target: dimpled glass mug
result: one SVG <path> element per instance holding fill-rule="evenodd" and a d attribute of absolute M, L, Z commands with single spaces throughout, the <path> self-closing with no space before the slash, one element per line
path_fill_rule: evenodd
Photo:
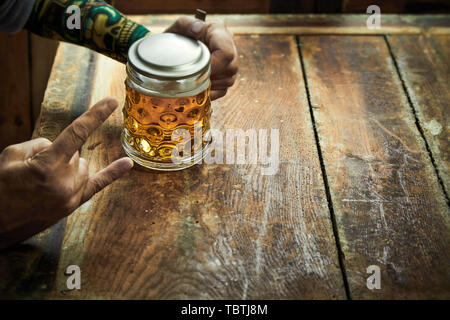
<path fill-rule="evenodd" d="M 208 49 L 202 42 L 180 35 L 168 33 L 150 35 L 137 41 L 130 47 L 128 55 L 125 104 L 123 109 L 124 125 L 121 138 L 123 147 L 128 156 L 142 166 L 153 169 L 167 171 L 180 170 L 191 166 L 201 161 L 210 147 L 211 139 L 209 133 L 211 112 L 210 91 L 210 53 Z"/>

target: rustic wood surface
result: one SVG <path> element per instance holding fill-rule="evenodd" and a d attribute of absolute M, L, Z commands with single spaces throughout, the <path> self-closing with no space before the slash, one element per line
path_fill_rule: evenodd
<path fill-rule="evenodd" d="M 221 130 L 240 128 L 276 128 L 280 130 L 280 172 L 273 176 L 262 176 L 258 165 L 204 165 L 173 173 L 155 173 L 136 168 L 131 174 L 100 194 L 68 219 L 54 298 L 68 297 L 77 298 L 209 298 L 249 299 L 258 298 L 345 298 L 340 271 L 308 108 L 295 39 L 291 36 L 243 36 L 236 39 L 240 51 L 242 68 L 237 85 L 226 98 L 214 103 L 213 127 Z M 88 140 L 81 154 L 90 162 L 90 170 L 94 173 L 124 153 L 118 140 L 122 126 L 122 110 L 117 110 L 113 118 Z M 91 103 L 111 94 L 123 104 L 125 71 L 123 65 L 102 56 L 98 61 Z M 82 269 L 86 290 L 60 293 L 66 288 L 64 270 L 69 264 L 77 264 Z"/>
<path fill-rule="evenodd" d="M 358 299 L 363 298 L 441 298 L 449 296 L 450 244 L 448 208 L 431 161 L 418 130 L 386 43 L 382 37 L 321 36 L 300 38 L 300 42 L 313 109 L 338 229 L 352 298 Z M 370 265 L 378 265 L 383 272 L 382 289 L 368 291 L 364 281 L 367 276 L 366 269 Z"/>
<path fill-rule="evenodd" d="M 450 142 L 449 138 L 450 108 L 450 35 L 413 36 L 397 35 L 388 38 L 393 53 L 400 67 L 401 76 L 405 83 L 409 96 L 431 152 L 436 163 L 439 176 L 445 188 L 447 197 L 450 190 L 450 179 L 448 169 L 450 162 Z"/>
<path fill-rule="evenodd" d="M 236 35 L 241 64 L 238 80 L 227 97 L 213 103 L 213 127 L 220 129 L 279 128 L 281 141 L 280 168 L 276 176 L 262 176 L 258 165 L 201 165 L 180 172 L 157 173 L 137 167 L 132 172 L 97 195 L 67 219 L 23 244 L 0 253 L 0 297 L 69 299 L 80 298 L 248 298 L 330 298 L 334 299 L 409 298 L 450 298 L 449 267 L 449 209 L 445 193 L 448 169 L 448 86 L 449 16 L 386 16 L 386 28 L 374 35 L 364 29 L 366 16 L 252 16 L 225 16 Z M 34 136 L 56 137 L 61 130 L 97 100 L 109 95 L 124 100 L 124 66 L 110 59 L 73 45 L 62 44 L 59 48 Z M 92 135 L 82 150 L 93 173 L 124 154 L 119 141 L 121 115 L 119 110 Z M 82 268 L 82 291 L 66 291 L 64 270 L 71 263 Z M 373 263 L 381 268 L 381 290 L 369 290 L 366 286 L 366 268 Z M 149 25 L 153 31 L 163 30 L 176 16 L 135 17 Z M 428 123 L 433 119 L 443 126 L 439 135 Z"/>
<path fill-rule="evenodd" d="M 32 110 L 32 124 L 34 125 L 39 115 L 45 92 L 52 67 L 59 42 L 54 40 L 44 38 L 30 33 L 30 43 L 31 65 L 31 78 Z"/>

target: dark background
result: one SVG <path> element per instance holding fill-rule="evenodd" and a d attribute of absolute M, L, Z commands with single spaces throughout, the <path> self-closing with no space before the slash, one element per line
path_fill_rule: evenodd
<path fill-rule="evenodd" d="M 0 152 L 7 145 L 25 141 L 29 139 L 38 116 L 57 46 L 57 42 L 41 38 L 22 30 L 19 34 L 9 35 L 0 31 L 0 73 L 3 77 L 0 83 Z M 377 4 L 381 9 L 381 13 L 408 13 L 412 14 L 435 13 L 450 13 L 450 0 L 304 0 L 111 0 L 113 4 L 121 11 L 127 14 L 186 13 L 192 14 L 196 8 L 201 8 L 210 13 L 259 14 L 277 13 L 302 13 L 306 14 L 323 13 L 355 13 L 364 14 L 368 5 Z"/>

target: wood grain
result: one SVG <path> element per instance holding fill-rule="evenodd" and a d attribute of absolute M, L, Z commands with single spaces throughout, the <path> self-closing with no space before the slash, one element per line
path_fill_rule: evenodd
<path fill-rule="evenodd" d="M 448 168 L 450 163 L 450 153 L 449 130 L 450 118 L 449 114 L 450 106 L 450 35 L 422 36 L 408 36 L 393 36 L 388 38 L 394 56 L 397 61 L 401 75 L 407 89 L 421 128 L 427 141 L 444 187 L 448 195 L 450 191 L 450 180 Z"/>
<path fill-rule="evenodd" d="M 311 123 L 295 39 L 289 36 L 242 36 L 236 38 L 242 66 L 237 83 L 225 99 L 214 102 L 212 126 L 218 129 L 235 128 L 276 128 L 280 129 L 281 161 L 278 173 L 273 176 L 261 176 L 259 165 L 202 165 L 178 172 L 159 173 L 138 168 L 97 195 L 69 218 L 58 271 L 57 288 L 50 298 L 98 298 L 205 299 L 209 298 L 232 299 L 330 298 L 342 300 L 345 296 Z M 123 154 L 119 139 L 122 122 L 121 110 L 117 112 L 88 140 L 81 154 L 89 160 L 91 172 L 95 172 Z M 91 103 L 107 95 L 111 95 L 124 102 L 124 66 L 104 57 L 99 57 Z M 79 265 L 82 271 L 82 290 L 66 292 L 64 269 L 71 264 Z"/>
<path fill-rule="evenodd" d="M 36 35 L 31 35 L 31 45 L 30 49 L 31 59 L 31 81 L 32 103 L 32 112 L 33 126 L 39 115 L 45 92 L 58 46 L 58 41 L 43 38 Z"/>
<path fill-rule="evenodd" d="M 317 37 L 302 37 L 300 41 L 315 120 L 317 128 L 341 244 L 344 255 L 344 261 L 352 299 L 449 298 L 450 248 L 449 211 L 428 154 L 416 126 L 415 121 L 384 39 L 380 37 L 321 36 Z M 381 269 L 381 289 L 372 291 L 366 288 L 366 267 L 377 264 Z"/>
<path fill-rule="evenodd" d="M 31 134 L 30 99 L 30 89 L 29 66 L 28 55 L 29 51 L 28 46 L 28 34 L 25 30 L 14 35 L 10 35 L 3 32 L 0 35 L 0 59 L 1 63 L 0 67 L 0 71 L 3 76 L 0 86 L 0 152 L 7 146 L 28 140 Z"/>
<path fill-rule="evenodd" d="M 446 34 L 446 35 L 450 34 L 450 26 L 446 26 L 448 27 L 431 27 L 429 28 L 427 33 L 432 34 L 439 35 Z"/>

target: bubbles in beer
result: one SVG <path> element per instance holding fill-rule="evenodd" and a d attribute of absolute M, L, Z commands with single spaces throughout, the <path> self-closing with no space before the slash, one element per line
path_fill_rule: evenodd
<path fill-rule="evenodd" d="M 171 156 L 173 148 L 182 149 L 187 143 L 183 141 L 183 137 L 174 141 L 171 140 L 172 133 L 178 129 L 183 129 L 188 131 L 191 136 L 190 145 L 192 154 L 198 150 L 202 144 L 206 144 L 206 142 L 201 141 L 194 145 L 194 123 L 201 120 L 202 126 L 202 136 L 210 127 L 210 118 L 211 112 L 209 94 L 209 88 L 195 96 L 178 98 L 169 98 L 153 97 L 147 96 L 127 86 L 125 104 L 123 109 L 125 128 L 125 138 L 130 146 L 136 151 L 146 158 L 152 161 L 165 162 L 172 162 Z"/>
<path fill-rule="evenodd" d="M 150 145 L 145 138 L 141 138 L 139 147 L 142 148 L 143 151 L 147 153 L 148 152 L 150 152 Z"/>

